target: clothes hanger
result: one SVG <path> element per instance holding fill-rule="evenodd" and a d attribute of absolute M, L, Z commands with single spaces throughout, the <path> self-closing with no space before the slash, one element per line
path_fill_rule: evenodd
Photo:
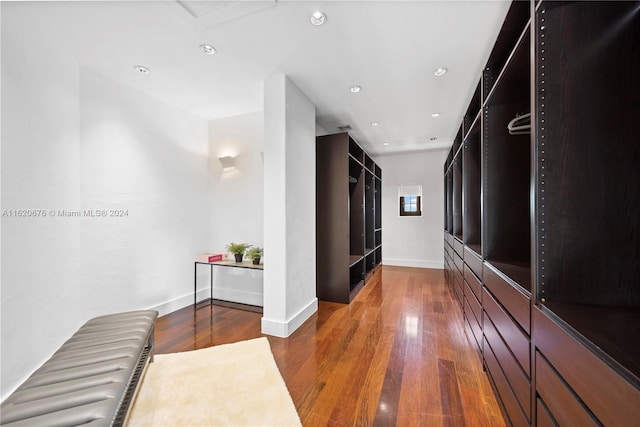
<path fill-rule="evenodd" d="M 507 127 L 510 135 L 515 135 L 530 134 L 531 124 L 531 118 L 530 120 L 531 113 L 527 113 L 516 117 L 509 122 Z"/>

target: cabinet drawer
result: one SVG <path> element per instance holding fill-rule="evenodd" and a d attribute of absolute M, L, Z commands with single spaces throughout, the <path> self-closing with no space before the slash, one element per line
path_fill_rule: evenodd
<path fill-rule="evenodd" d="M 523 413 L 519 405 L 515 396 L 512 392 L 510 387 L 486 339 L 484 342 L 484 357 L 488 373 L 493 383 L 499 398 L 503 405 L 511 424 L 516 427 L 523 426 L 529 426 L 529 422 Z"/>
<path fill-rule="evenodd" d="M 536 391 L 545 403 L 554 419 L 561 425 L 578 425 L 582 427 L 593 426 L 597 425 L 590 414 L 576 398 L 570 389 L 569 390 L 540 353 L 536 350 Z"/>
<path fill-rule="evenodd" d="M 453 245 L 453 235 L 447 232 L 446 234 L 445 232 L 445 238 L 450 247 L 451 246 Z"/>
<path fill-rule="evenodd" d="M 456 279 L 454 283 L 454 290 L 459 302 L 461 307 L 463 306 L 463 300 L 464 296 L 463 291 L 463 283 L 461 275 L 456 271 L 455 275 Z"/>
<path fill-rule="evenodd" d="M 463 251 L 463 245 L 461 241 L 456 238 L 454 238 L 453 241 L 453 245 L 452 245 L 455 252 L 462 258 L 464 254 Z"/>
<path fill-rule="evenodd" d="M 618 374 L 601 359 L 574 338 L 542 312 L 539 308 L 535 307 L 533 311 L 536 337 L 536 346 L 557 372 L 603 425 L 618 426 L 636 425 L 640 417 L 640 391 Z"/>
<path fill-rule="evenodd" d="M 474 315 L 477 320 L 478 325 L 481 325 L 482 313 L 482 308 L 480 302 L 476 298 L 474 294 L 469 290 L 469 286 L 466 284 L 464 295 L 470 310 Z"/>
<path fill-rule="evenodd" d="M 465 295 L 465 318 L 469 325 L 473 333 L 478 346 L 479 346 L 482 341 L 482 334 L 481 323 L 480 318 L 476 317 L 469 304 L 469 300 Z M 471 298 L 474 299 L 473 295 Z"/>
<path fill-rule="evenodd" d="M 481 343 L 482 337 L 481 332 L 477 326 L 478 325 L 471 325 L 476 321 L 472 319 L 466 318 L 464 324 L 465 328 L 465 332 L 470 341 L 481 356 Z"/>
<path fill-rule="evenodd" d="M 483 263 L 481 258 L 474 251 L 469 248 L 465 246 L 464 249 L 464 261 L 478 277 L 482 277 L 482 265 Z"/>
<path fill-rule="evenodd" d="M 528 337 L 518 326 L 496 301 L 485 288 L 483 291 L 483 307 L 487 316 L 491 319 L 495 328 L 516 358 L 528 376 L 531 377 L 530 366 L 530 342 Z"/>
<path fill-rule="evenodd" d="M 483 266 L 483 282 L 486 287 L 490 289 L 492 293 L 496 298 L 506 309 L 510 314 L 529 335 L 530 333 L 530 297 L 524 294 L 495 271 L 486 261 Z"/>
<path fill-rule="evenodd" d="M 536 426 L 539 427 L 557 427 L 558 425 L 553 419 L 549 413 L 548 410 L 542 401 L 538 398 L 536 401 L 536 408 L 537 414 L 536 421 L 537 419 Z"/>
<path fill-rule="evenodd" d="M 530 418 L 531 383 L 529 377 L 523 370 L 518 362 L 513 356 L 508 347 L 498 333 L 494 325 L 490 319 L 484 319 L 484 333 L 487 341 L 491 347 L 494 354 L 511 388 L 527 417 Z"/>
<path fill-rule="evenodd" d="M 454 253 L 453 259 L 456 266 L 461 274 L 463 274 L 462 273 L 464 269 L 464 265 L 463 260 L 458 254 Z"/>
<path fill-rule="evenodd" d="M 469 286 L 471 290 L 479 301 L 481 299 L 482 289 L 482 284 L 480 280 L 476 276 L 466 264 L 465 265 L 463 275 Z"/>

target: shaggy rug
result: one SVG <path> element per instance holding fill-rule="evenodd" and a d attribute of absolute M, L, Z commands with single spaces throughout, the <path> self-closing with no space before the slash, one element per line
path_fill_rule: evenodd
<path fill-rule="evenodd" d="M 158 427 L 165 426 L 301 426 L 300 419 L 273 357 L 268 340 L 264 337 L 256 339 L 180 353 L 156 355 L 153 363 L 149 365 L 133 407 L 128 426 Z"/>

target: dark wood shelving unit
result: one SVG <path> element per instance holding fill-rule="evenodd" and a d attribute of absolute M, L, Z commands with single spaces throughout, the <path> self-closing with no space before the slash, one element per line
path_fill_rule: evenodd
<path fill-rule="evenodd" d="M 481 185 L 482 177 L 481 173 L 482 157 L 482 145 L 479 121 L 475 121 L 473 128 L 468 133 L 463 146 L 463 238 L 464 244 L 480 256 L 482 254 L 481 205 Z M 476 107 L 480 108 L 480 103 L 478 102 Z"/>
<path fill-rule="evenodd" d="M 485 184 L 483 198 L 485 213 L 484 254 L 486 259 L 497 264 L 512 264 L 521 267 L 531 264 L 531 233 L 530 229 L 531 217 L 530 195 L 531 177 L 531 134 L 512 135 L 508 129 L 508 124 L 516 117 L 530 112 L 530 40 L 528 29 L 523 34 L 484 104 L 484 156 L 483 169 Z M 516 282 L 525 289 L 531 292 L 531 279 Z"/>
<path fill-rule="evenodd" d="M 487 100 L 490 92 L 493 88 L 497 80 L 499 75 L 504 69 L 506 64 L 513 52 L 514 47 L 521 36 L 523 31 L 530 19 L 530 2 L 526 1 L 514 1 L 511 6 L 501 28 L 499 35 L 492 50 L 484 70 L 482 79 L 483 85 L 483 100 Z"/>
<path fill-rule="evenodd" d="M 640 70 L 640 2 L 579 3 L 543 3 L 537 14 L 537 21 L 545 28 L 537 33 L 536 53 L 540 60 L 536 69 L 537 91 L 537 195 L 538 262 L 537 271 L 539 282 L 538 301 L 636 377 L 640 377 L 640 231 L 640 76 L 631 70 Z"/>
<path fill-rule="evenodd" d="M 465 141 L 475 121 L 479 119 L 479 116 L 481 112 L 482 103 L 481 88 L 481 81 L 479 81 L 477 85 L 467 109 L 463 118 L 463 132 Z"/>
<path fill-rule="evenodd" d="M 479 83 L 461 120 L 462 150 L 459 130 L 444 165 L 444 272 L 451 291 L 461 303 L 468 341 L 477 348 L 508 425 L 635 425 L 640 417 L 640 191 L 640 41 L 640 1 L 574 2 L 532 0 L 512 2 Z"/>
<path fill-rule="evenodd" d="M 318 299 L 344 303 L 349 303 L 365 283 L 367 275 L 381 262 L 381 170 L 370 156 L 346 133 L 318 137 L 316 143 L 316 194 L 317 212 L 316 218 L 317 266 L 316 281 Z"/>
<path fill-rule="evenodd" d="M 462 219 L 463 215 L 462 206 L 462 193 L 463 189 L 462 176 L 462 156 L 460 150 L 453 161 L 452 167 L 453 187 L 453 202 L 452 206 L 453 210 L 453 227 L 452 234 L 462 242 L 463 237 L 463 223 Z"/>
<path fill-rule="evenodd" d="M 445 182 L 447 199 L 445 203 L 447 211 L 447 216 L 445 219 L 445 228 L 448 234 L 453 235 L 453 171 L 449 168 L 445 176 Z"/>

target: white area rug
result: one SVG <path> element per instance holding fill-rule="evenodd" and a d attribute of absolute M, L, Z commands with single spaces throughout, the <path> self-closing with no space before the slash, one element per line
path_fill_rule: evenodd
<path fill-rule="evenodd" d="M 256 339 L 181 353 L 155 355 L 155 361 L 149 366 L 133 407 L 128 426 L 160 427 L 193 426 L 301 426 L 300 419 L 273 357 L 267 338 Z"/>

